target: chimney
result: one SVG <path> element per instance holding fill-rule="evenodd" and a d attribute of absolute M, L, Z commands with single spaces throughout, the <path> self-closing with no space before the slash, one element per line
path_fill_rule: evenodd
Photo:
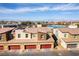
<path fill-rule="evenodd" d="M 37 27 L 42 27 L 42 24 L 37 24 Z"/>
<path fill-rule="evenodd" d="M 1 25 L 1 29 L 2 28 L 5 26 Z"/>

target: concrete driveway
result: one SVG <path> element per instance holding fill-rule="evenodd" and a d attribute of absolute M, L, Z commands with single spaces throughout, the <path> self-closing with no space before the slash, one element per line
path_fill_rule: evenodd
<path fill-rule="evenodd" d="M 20 53 L 19 51 L 13 51 L 15 52 L 10 51 L 6 52 L 7 51 L 1 52 L 0 51 L 0 56 L 79 56 L 79 50 L 52 50 L 54 51 L 49 51 L 41 52 L 43 51 L 35 52 L 28 52 L 24 51 Z"/>

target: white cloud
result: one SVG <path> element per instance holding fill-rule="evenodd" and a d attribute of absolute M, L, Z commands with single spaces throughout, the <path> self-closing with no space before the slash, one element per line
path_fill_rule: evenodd
<path fill-rule="evenodd" d="M 8 9 L 4 8 L 0 9 L 0 13 L 22 13 L 27 12 L 25 13 L 29 12 L 40 11 L 44 11 L 49 10 L 49 7 L 44 7 L 32 8 L 24 7 L 26 8 L 20 8 L 12 9 Z"/>
<path fill-rule="evenodd" d="M 59 10 L 63 11 L 72 10 L 79 10 L 79 6 L 75 6 L 75 4 L 64 4 L 66 5 L 62 5 L 52 8 L 52 10 Z"/>
<path fill-rule="evenodd" d="M 79 10 L 79 6 L 75 6 L 75 4 L 66 4 L 62 5 L 54 6 L 52 7 L 48 6 L 38 7 L 34 8 L 26 7 L 22 8 L 10 9 L 4 8 L 0 8 L 0 13 L 7 13 L 5 14 L 10 13 L 10 14 L 17 13 L 25 13 L 29 12 L 42 11 L 55 10 L 60 10 L 58 11 L 62 10 L 61 11 L 74 10 Z"/>

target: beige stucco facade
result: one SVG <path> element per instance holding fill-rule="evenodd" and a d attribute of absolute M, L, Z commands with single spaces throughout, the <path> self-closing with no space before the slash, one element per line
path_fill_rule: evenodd
<path fill-rule="evenodd" d="M 12 45 L 19 45 L 20 47 L 21 48 L 17 50 L 22 51 L 28 51 L 26 52 L 31 51 L 43 51 L 47 50 L 45 51 L 50 50 L 52 51 L 53 49 L 53 41 L 54 43 L 53 38 L 46 40 L 46 36 L 47 34 L 51 36 L 52 34 L 52 32 L 44 33 L 41 32 L 37 33 L 31 33 L 25 32 L 22 30 L 15 30 L 14 35 L 13 33 L 14 38 L 10 41 L 4 41 L 0 42 L 0 45 L 4 47 L 5 48 L 1 51 L 12 51 L 10 50 L 9 50 L 9 46 Z M 45 49 L 41 49 L 40 46 L 44 44 L 50 44 L 51 46 L 51 48 Z M 25 45 L 36 45 L 36 48 L 34 49 L 25 49 Z M 20 38 L 18 38 L 18 34 L 20 34 Z M 26 34 L 28 34 L 28 37 L 26 37 Z M 43 40 L 43 41 L 42 42 L 42 40 Z"/>
<path fill-rule="evenodd" d="M 56 35 L 56 30 L 58 32 L 57 35 L 58 34 L 57 38 L 59 39 L 66 38 L 74 38 L 79 39 L 79 34 L 75 35 L 77 36 L 67 33 L 63 33 L 59 30 L 58 29 L 54 29 L 54 34 Z M 66 34 L 66 37 L 63 35 Z"/>
<path fill-rule="evenodd" d="M 0 40 L 0 49 L 2 49 L 2 51 L 6 51 L 17 50 L 18 49 L 20 51 L 44 51 L 47 50 L 45 51 L 49 50 L 53 50 L 54 40 L 53 42 L 54 39 L 52 37 L 52 32 L 41 32 L 43 31 L 39 32 L 41 31 L 35 33 L 35 32 L 30 33 L 26 31 L 23 30 L 25 29 L 15 29 L 17 30 L 13 31 L 13 36 L 15 37 L 11 40 L 7 41 L 3 41 L 1 42 Z M 26 45 L 30 46 L 31 44 L 31 46 L 34 45 L 37 47 L 34 49 L 26 49 L 25 46 Z M 42 46 L 43 44 L 43 48 L 41 50 L 41 44 Z M 47 36 L 48 35 L 51 37 L 47 38 Z M 3 39 L 5 35 L 6 38 L 6 36 L 5 34 L 3 37 Z M 20 47 L 20 48 L 17 47 L 21 46 Z M 44 46 L 45 45 L 46 43 L 46 46 Z M 2 48 L 3 46 L 3 50 Z M 33 48 L 32 46 L 31 48 Z M 18 45 L 20 46 L 17 46 Z"/>
<path fill-rule="evenodd" d="M 16 50 L 20 52 L 21 50 L 21 52 L 25 51 L 29 52 L 27 51 L 53 51 L 53 42 L 51 41 L 48 42 L 38 42 L 40 43 L 36 42 L 32 42 L 24 43 L 25 42 L 19 43 L 7 43 L 7 42 L 3 44 L 3 43 L 0 42 L 0 46 L 3 46 L 4 48 L 5 49 L 1 50 L 0 51 L 15 51 L 13 50 L 9 50 L 9 46 L 12 45 L 20 45 L 20 49 Z M 40 49 L 40 46 L 44 44 L 51 44 L 51 48 L 45 49 Z M 25 49 L 25 45 L 36 45 L 36 48 L 34 49 Z"/>
<path fill-rule="evenodd" d="M 26 39 L 26 34 L 28 34 L 27 40 L 28 39 L 32 38 L 31 37 L 31 34 L 29 33 L 23 32 L 23 30 L 16 30 L 15 33 L 14 38 L 17 39 Z M 20 34 L 20 38 L 18 38 L 18 34 Z M 36 36 L 35 38 L 37 38 Z"/>
<path fill-rule="evenodd" d="M 31 33 L 25 32 L 22 30 L 15 30 L 14 39 L 31 39 L 29 40 L 34 39 L 35 40 L 46 39 L 46 34 L 49 34 L 47 35 L 52 36 L 52 32 L 44 33 L 38 32 L 40 33 Z M 18 34 L 20 34 L 20 38 L 18 38 Z M 28 37 L 26 37 L 26 34 L 28 34 Z"/>
<path fill-rule="evenodd" d="M 79 42 L 74 42 L 68 43 L 64 41 L 65 39 L 72 38 L 75 40 L 76 38 L 78 41 L 79 37 L 79 34 L 75 35 L 73 35 L 69 33 L 65 32 L 67 33 L 64 32 L 63 34 L 59 29 L 54 29 L 54 34 L 58 36 L 56 36 L 58 40 L 59 45 L 60 43 L 63 48 L 67 48 L 67 45 L 70 44 L 77 44 L 76 48 L 79 48 Z"/>

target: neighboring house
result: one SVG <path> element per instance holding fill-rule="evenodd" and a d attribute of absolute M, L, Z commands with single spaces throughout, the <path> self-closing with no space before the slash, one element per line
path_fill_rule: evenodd
<path fill-rule="evenodd" d="M 58 44 L 61 44 L 62 47 L 67 48 L 74 48 L 72 49 L 77 48 L 79 48 L 79 28 L 58 28 L 60 29 L 55 29 L 53 30 L 55 35 L 56 36 L 58 40 Z"/>
<path fill-rule="evenodd" d="M 15 29 L 15 30 L 14 29 L 12 33 L 13 33 L 13 37 L 14 37 L 12 40 L 6 42 L 0 42 L 0 44 L 4 45 L 5 44 L 5 46 L 4 46 L 4 50 L 22 50 L 22 51 L 25 50 L 25 51 L 36 51 L 37 50 L 45 51 L 45 50 L 47 51 L 47 50 L 53 50 L 53 43 L 54 42 L 52 37 L 52 34 L 53 33 L 52 30 L 46 27 L 39 27 L 39 28 L 25 28 L 25 29 Z M 5 43 L 3 44 L 3 43 Z"/>
<path fill-rule="evenodd" d="M 0 41 L 8 41 L 12 39 L 12 35 L 11 37 L 12 34 L 11 33 L 14 28 L 0 28 Z"/>
<path fill-rule="evenodd" d="M 67 27 L 70 28 L 78 28 L 78 26 L 74 24 L 71 24 Z"/>
<path fill-rule="evenodd" d="M 14 28 L 0 28 L 0 43 L 2 42 L 6 42 L 12 39 L 13 39 L 13 37 L 11 33 Z M 4 43 L 2 44 L 0 44 L 0 51 L 1 50 L 3 50 L 3 47 Z"/>

